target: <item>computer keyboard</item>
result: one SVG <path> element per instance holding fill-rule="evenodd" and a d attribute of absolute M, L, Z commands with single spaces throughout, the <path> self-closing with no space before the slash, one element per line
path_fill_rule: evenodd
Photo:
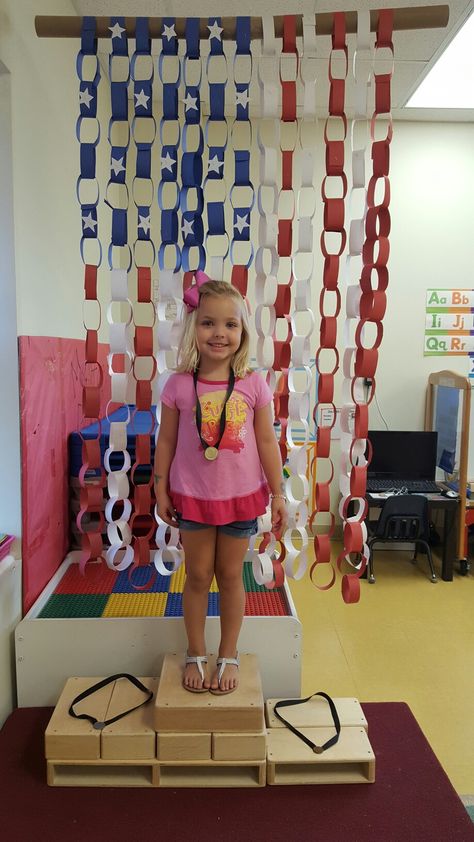
<path fill-rule="evenodd" d="M 406 493 L 439 493 L 440 489 L 436 482 L 427 480 L 391 480 L 367 479 L 367 491 L 370 493 L 376 492 L 403 491 Z"/>

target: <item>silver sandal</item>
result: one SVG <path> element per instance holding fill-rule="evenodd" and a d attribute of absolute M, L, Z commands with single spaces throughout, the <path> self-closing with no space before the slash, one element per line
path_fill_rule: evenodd
<path fill-rule="evenodd" d="M 238 688 L 234 687 L 228 690 L 221 690 L 220 686 L 224 671 L 227 665 L 234 665 L 238 667 L 240 666 L 238 652 L 236 658 L 218 657 L 216 663 L 218 670 L 218 689 L 209 688 L 209 692 L 215 695 L 225 695 L 233 692 Z"/>
<path fill-rule="evenodd" d="M 198 670 L 203 683 L 204 685 L 205 676 L 202 664 L 207 664 L 208 660 L 206 655 L 202 656 L 190 656 L 186 653 L 185 662 L 185 666 L 192 664 L 196 664 Z M 196 693 L 204 693 L 208 692 L 208 688 L 204 687 L 198 688 L 190 687 L 184 683 L 184 675 L 182 684 L 183 688 L 189 692 Z"/>

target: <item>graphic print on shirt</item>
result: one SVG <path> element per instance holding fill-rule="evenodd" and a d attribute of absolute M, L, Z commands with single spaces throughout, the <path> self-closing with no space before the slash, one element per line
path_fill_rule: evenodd
<path fill-rule="evenodd" d="M 226 425 L 224 435 L 219 447 L 221 451 L 225 449 L 238 453 L 244 448 L 246 431 L 245 425 L 249 408 L 242 394 L 234 392 L 229 399 L 226 409 Z M 200 399 L 202 415 L 202 438 L 212 446 L 218 439 L 220 419 L 226 393 L 224 389 L 204 394 Z"/>

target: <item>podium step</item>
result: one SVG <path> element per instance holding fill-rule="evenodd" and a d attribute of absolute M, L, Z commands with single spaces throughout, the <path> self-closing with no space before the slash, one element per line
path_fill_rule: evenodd
<path fill-rule="evenodd" d="M 184 733 L 162 732 L 157 732 L 157 758 L 161 761 L 174 761 L 178 762 L 193 761 L 211 760 L 212 756 L 212 733 L 196 733 L 188 732 Z"/>
<path fill-rule="evenodd" d="M 68 712 L 71 703 L 76 696 L 96 683 L 99 679 L 92 677 L 74 677 L 68 679 L 55 708 L 45 733 L 45 755 L 47 759 L 65 760 L 69 759 L 80 760 L 99 760 L 101 755 L 101 736 L 100 731 L 94 729 L 90 722 L 71 717 Z M 113 691 L 112 683 L 98 691 L 90 698 L 78 703 L 75 709 L 77 713 L 90 713 L 99 720 L 104 721 Z"/>
<path fill-rule="evenodd" d="M 261 733 L 212 733 L 212 757 L 215 760 L 226 761 L 237 760 L 235 761 L 254 760 L 265 760 L 266 756 L 266 732 L 262 731 Z"/>
<path fill-rule="evenodd" d="M 264 704 L 258 662 L 255 654 L 240 655 L 239 686 L 234 692 L 226 695 L 215 695 L 208 693 L 191 693 L 182 687 L 182 678 L 184 666 L 184 655 L 169 654 L 165 656 L 155 703 L 154 724 L 156 732 L 192 733 L 207 732 L 262 732 L 264 728 Z M 210 656 L 208 667 L 211 672 L 215 667 L 215 656 Z"/>
<path fill-rule="evenodd" d="M 101 732 L 101 759 L 110 761 L 133 760 L 156 760 L 156 735 L 153 725 L 153 699 L 148 703 L 143 705 L 121 719 L 105 727 Z M 112 718 L 124 710 L 128 710 L 144 701 L 144 693 L 126 680 L 115 681 L 114 688 L 107 712 L 107 719 Z M 155 694 L 158 686 L 158 678 L 139 678 L 144 685 Z"/>
<path fill-rule="evenodd" d="M 333 727 L 333 721 L 327 701 L 322 696 L 314 696 L 307 703 L 286 707 L 280 711 L 290 724 L 299 729 L 303 727 Z M 368 731 L 367 721 L 359 701 L 354 697 L 333 698 L 339 718 L 342 727 L 361 727 Z M 283 728 L 287 727 L 277 718 L 274 712 L 274 706 L 280 699 L 268 699 L 265 704 L 265 713 L 266 723 L 269 728 Z"/>
<path fill-rule="evenodd" d="M 341 729 L 339 741 L 320 755 L 315 754 L 313 750 L 286 728 L 271 728 L 267 733 L 267 784 L 275 785 L 370 783 L 375 782 L 375 757 L 364 728 L 346 727 Z M 334 728 L 310 728 L 302 727 L 302 732 L 316 744 L 323 745 L 334 733 Z"/>
<path fill-rule="evenodd" d="M 155 699 L 101 730 L 96 730 L 89 721 L 74 718 L 68 713 L 71 702 L 77 695 L 98 682 L 100 677 L 68 679 L 45 732 L 45 750 L 48 784 L 52 786 L 141 787 L 261 787 L 266 784 L 369 783 L 375 780 L 375 758 L 367 736 L 367 722 L 357 699 L 334 699 L 342 725 L 339 742 L 321 755 L 316 755 L 274 716 L 275 698 L 266 703 L 267 731 L 264 727 L 264 705 L 256 656 L 241 655 L 240 686 L 234 693 L 222 696 L 189 693 L 181 686 L 184 656 L 167 655 L 161 678 L 140 677 L 141 682 L 155 693 Z M 125 679 L 118 679 L 75 705 L 77 713 L 87 713 L 100 721 L 109 719 L 143 701 L 143 694 Z M 323 744 L 334 732 L 327 703 L 317 697 L 306 704 L 285 709 L 284 715 L 317 744 Z"/>

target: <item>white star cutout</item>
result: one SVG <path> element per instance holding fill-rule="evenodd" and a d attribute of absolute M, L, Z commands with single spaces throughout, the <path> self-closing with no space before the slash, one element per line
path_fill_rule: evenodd
<path fill-rule="evenodd" d="M 190 235 L 194 234 L 193 227 L 193 221 L 191 221 L 183 219 L 182 225 L 181 228 L 183 234 L 183 238 L 185 238 L 189 235 Z"/>
<path fill-rule="evenodd" d="M 111 32 L 111 35 L 112 39 L 115 38 L 122 38 L 122 33 L 126 31 L 124 27 L 123 29 L 117 21 L 116 24 L 112 27 L 108 27 Z"/>
<path fill-rule="evenodd" d="M 93 219 L 92 214 L 90 211 L 87 217 L 83 216 L 82 217 L 83 224 L 84 226 L 84 230 L 91 229 L 89 230 L 95 231 L 95 226 L 97 226 L 97 221 Z"/>
<path fill-rule="evenodd" d="M 162 157 L 161 158 L 161 170 L 166 169 L 172 172 L 172 169 L 173 165 L 176 161 L 171 156 L 167 150 L 166 156 Z"/>
<path fill-rule="evenodd" d="M 237 107 L 239 105 L 245 108 L 248 105 L 249 101 L 249 97 L 248 90 L 244 90 L 240 92 L 236 92 L 236 99 L 235 103 Z"/>
<path fill-rule="evenodd" d="M 236 228 L 241 235 L 244 228 L 249 228 L 249 223 L 245 220 L 247 220 L 247 216 L 240 216 L 237 214 L 236 216 L 237 220 L 234 224 L 234 228 Z"/>
<path fill-rule="evenodd" d="M 120 172 L 124 172 L 125 171 L 125 167 L 123 165 L 124 157 L 117 159 L 116 159 L 112 157 L 111 160 L 111 170 L 113 170 L 115 176 L 117 176 Z"/>
<path fill-rule="evenodd" d="M 139 94 L 134 94 L 136 101 L 135 105 L 136 107 L 141 106 L 145 108 L 145 109 L 149 109 L 147 104 L 150 98 L 149 96 L 145 94 L 144 90 L 142 89 Z"/>
<path fill-rule="evenodd" d="M 215 20 L 213 24 L 208 26 L 209 32 L 210 30 L 209 38 L 217 38 L 220 42 L 221 40 L 221 34 L 223 30 L 223 28 L 218 26 L 217 20 Z"/>
<path fill-rule="evenodd" d="M 192 97 L 190 93 L 189 92 L 184 100 L 183 98 L 183 102 L 185 105 L 185 109 L 188 110 L 198 110 L 197 103 L 197 97 Z"/>
<path fill-rule="evenodd" d="M 141 216 L 139 213 L 139 222 L 137 227 L 142 229 L 143 230 L 146 235 L 150 229 L 150 215 L 147 217 Z"/>
<path fill-rule="evenodd" d="M 84 91 L 80 91 L 79 94 L 79 103 L 82 104 L 86 105 L 87 108 L 90 108 L 90 102 L 95 98 L 88 92 L 90 91 L 87 87 Z"/>
<path fill-rule="evenodd" d="M 215 172 L 219 174 L 220 172 L 219 168 L 224 166 L 224 161 L 219 161 L 217 154 L 208 160 L 208 172 Z"/>
<path fill-rule="evenodd" d="M 175 28 L 175 24 L 168 26 L 164 24 L 164 29 L 162 35 L 162 36 L 167 38 L 168 41 L 170 41 L 172 37 L 177 37 L 176 35 Z"/>

